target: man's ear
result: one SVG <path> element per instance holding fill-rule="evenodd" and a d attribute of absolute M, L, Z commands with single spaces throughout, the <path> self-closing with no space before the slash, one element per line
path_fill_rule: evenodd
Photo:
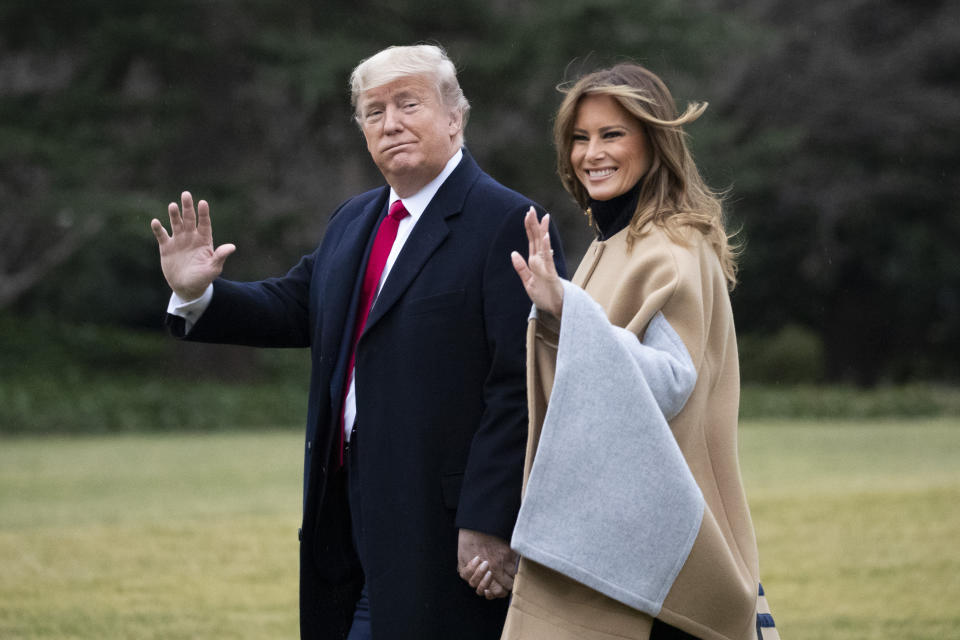
<path fill-rule="evenodd" d="M 452 110 L 450 113 L 450 120 L 448 129 L 451 137 L 454 137 L 462 131 L 463 119 L 463 113 L 459 110 Z"/>

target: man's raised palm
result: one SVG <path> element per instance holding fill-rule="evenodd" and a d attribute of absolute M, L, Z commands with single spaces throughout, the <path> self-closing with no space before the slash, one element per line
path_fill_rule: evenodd
<path fill-rule="evenodd" d="M 234 244 L 225 244 L 214 249 L 208 202 L 201 200 L 195 212 L 191 194 L 186 191 L 181 194 L 182 209 L 175 203 L 170 203 L 168 210 L 172 235 L 168 234 L 159 219 L 152 219 L 151 228 L 158 242 L 163 273 L 171 289 L 183 300 L 192 300 L 198 298 L 222 271 L 225 260 L 235 249 Z"/>

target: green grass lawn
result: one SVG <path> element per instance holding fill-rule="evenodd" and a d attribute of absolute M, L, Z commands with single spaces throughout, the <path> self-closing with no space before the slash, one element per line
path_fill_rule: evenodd
<path fill-rule="evenodd" d="M 784 640 L 839 638 L 855 640 L 960 638 L 960 428 L 960 419 L 942 419 L 928 421 L 747 423 L 742 430 L 741 460 L 760 546 L 762 579 Z"/>
<path fill-rule="evenodd" d="M 153 639 L 297 638 L 297 565 L 302 449 L 300 435 L 293 430 L 257 433 L 145 435 L 0 440 L 0 638 L 146 638 Z"/>
<path fill-rule="evenodd" d="M 0 439 L 0 638 L 297 638 L 297 529 L 300 509 L 301 435 L 295 430 L 212 434 L 171 434 Z M 960 419 L 885 422 L 746 422 L 742 429 L 742 462 L 760 544 L 763 579 L 784 640 L 835 638 L 882 640 L 959 637 L 960 621 Z"/>

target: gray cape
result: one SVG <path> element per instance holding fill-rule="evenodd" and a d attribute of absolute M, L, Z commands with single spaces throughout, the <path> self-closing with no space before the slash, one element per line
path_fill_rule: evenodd
<path fill-rule="evenodd" d="M 696 370 L 683 342 L 661 313 L 649 322 L 642 341 L 630 331 L 611 325 L 602 307 L 580 288 L 564 281 L 564 306 L 560 327 L 555 378 L 541 435 L 511 543 L 516 552 L 651 616 L 657 615 L 698 534 L 705 507 L 704 500 L 666 421 L 680 412 L 696 383 Z"/>

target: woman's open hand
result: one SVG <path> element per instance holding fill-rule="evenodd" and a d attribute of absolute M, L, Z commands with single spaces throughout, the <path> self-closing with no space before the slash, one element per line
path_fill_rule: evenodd
<path fill-rule="evenodd" d="M 537 308 L 559 317 L 562 311 L 563 297 L 563 288 L 555 267 L 549 232 L 550 217 L 548 213 L 539 221 L 537 220 L 535 208 L 530 207 L 524 219 L 524 223 L 529 242 L 528 261 L 515 251 L 511 253 L 512 264 L 522 281 L 528 295 Z"/>

